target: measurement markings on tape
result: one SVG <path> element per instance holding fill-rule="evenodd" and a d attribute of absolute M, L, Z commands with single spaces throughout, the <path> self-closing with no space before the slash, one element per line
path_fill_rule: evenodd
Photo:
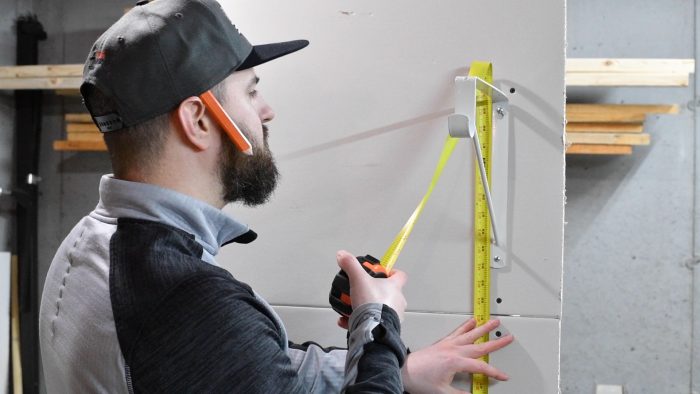
<path fill-rule="evenodd" d="M 474 212 L 474 253 L 473 298 L 474 315 L 479 326 L 485 324 L 490 318 L 490 291 L 491 279 L 490 275 L 491 259 L 491 226 L 489 210 L 485 189 L 481 176 L 479 167 L 475 165 Z M 476 117 L 475 121 L 484 169 L 486 173 L 487 183 L 491 181 L 492 112 L 492 98 L 490 94 L 481 90 L 476 90 Z M 479 78 L 490 84 L 492 83 L 492 64 L 485 62 L 472 62 L 470 69 L 469 76 Z M 488 376 L 481 374 L 472 374 L 472 394 L 488 394 Z M 474 343 L 482 343 L 489 340 L 489 335 L 485 334 Z M 488 355 L 484 355 L 480 359 L 488 363 Z"/>

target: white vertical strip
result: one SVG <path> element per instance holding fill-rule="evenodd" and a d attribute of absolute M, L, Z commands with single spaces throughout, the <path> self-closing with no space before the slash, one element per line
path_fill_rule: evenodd
<path fill-rule="evenodd" d="M 698 227 L 700 223 L 700 165 L 698 149 L 700 149 L 700 138 L 698 134 L 700 131 L 700 78 L 698 78 L 697 67 L 700 61 L 700 40 L 698 36 L 700 29 L 697 24 L 700 23 L 700 6 L 695 1 L 695 16 L 694 20 L 695 38 L 695 60 L 696 68 L 694 76 L 694 100 L 690 108 L 694 110 L 694 142 L 695 146 L 694 153 L 694 207 L 693 234 L 694 240 L 692 261 L 690 262 L 693 272 L 691 300 L 692 309 L 691 348 L 691 393 L 696 394 L 700 393 L 700 281 L 700 265 L 698 265 L 700 254 L 700 234 Z"/>
<path fill-rule="evenodd" d="M 11 254 L 8 252 L 0 252 L 0 394 L 4 394 L 8 392 L 9 374 L 10 370 L 9 366 L 10 332 L 10 300 Z"/>

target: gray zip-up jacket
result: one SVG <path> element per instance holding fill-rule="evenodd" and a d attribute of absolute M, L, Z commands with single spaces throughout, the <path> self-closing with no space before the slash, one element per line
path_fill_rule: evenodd
<path fill-rule="evenodd" d="M 352 313 L 348 338 L 349 349 L 325 349 L 312 342 L 296 345 L 288 342 L 285 328 L 274 310 L 248 286 L 217 265 L 214 258 L 221 246 L 230 243 L 247 243 L 255 239 L 255 232 L 210 205 L 176 192 L 151 185 L 124 181 L 105 175 L 100 182 L 100 201 L 97 207 L 77 224 L 59 248 L 48 272 L 42 297 L 40 316 L 40 344 L 46 385 L 48 393 L 103 392 L 107 393 L 196 392 L 294 393 L 309 392 L 401 392 L 400 368 L 406 356 L 406 350 L 400 339 L 400 322 L 392 308 L 378 304 L 366 304 Z"/>

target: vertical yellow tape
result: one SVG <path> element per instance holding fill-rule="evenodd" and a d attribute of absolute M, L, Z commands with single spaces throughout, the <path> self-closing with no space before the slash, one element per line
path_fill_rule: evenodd
<path fill-rule="evenodd" d="M 484 188 L 482 183 L 478 166 L 475 164 L 474 225 L 474 282 L 473 289 L 474 315 L 477 320 L 477 325 L 482 325 L 490 319 L 490 273 L 491 251 L 490 245 L 491 223 Z M 491 95 L 477 90 L 476 99 L 476 127 L 479 135 L 480 147 L 489 184 L 491 183 L 492 112 L 492 99 Z M 470 66 L 469 77 L 477 77 L 492 84 L 492 65 L 488 62 L 475 61 Z M 472 374 L 472 394 L 488 394 L 488 376 L 481 374 Z M 481 343 L 488 341 L 490 335 L 486 334 L 474 343 Z M 479 358 L 488 363 L 488 354 Z"/>

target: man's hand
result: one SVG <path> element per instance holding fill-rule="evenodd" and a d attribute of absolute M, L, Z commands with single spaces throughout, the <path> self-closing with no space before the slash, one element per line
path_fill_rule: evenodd
<path fill-rule="evenodd" d="M 405 389 L 409 394 L 464 393 L 452 387 L 451 384 L 456 373 L 481 373 L 499 380 L 507 380 L 508 376 L 499 370 L 477 358 L 505 347 L 513 341 L 514 337 L 510 335 L 480 344 L 472 344 L 479 338 L 499 326 L 500 322 L 496 320 L 491 320 L 480 327 L 476 327 L 476 320 L 472 318 L 446 337 L 428 347 L 409 354 L 405 364 L 402 369 L 402 377 Z"/>
<path fill-rule="evenodd" d="M 406 274 L 397 270 L 393 270 L 388 278 L 374 278 L 369 275 L 360 264 L 356 257 L 346 251 L 339 251 L 337 254 L 337 260 L 340 267 L 348 276 L 350 283 L 350 295 L 353 309 L 367 303 L 375 303 L 384 304 L 392 308 L 398 315 L 400 320 L 403 321 L 404 312 L 407 304 L 401 289 L 407 280 Z M 341 318 L 338 324 L 342 327 L 347 328 L 347 318 Z"/>

